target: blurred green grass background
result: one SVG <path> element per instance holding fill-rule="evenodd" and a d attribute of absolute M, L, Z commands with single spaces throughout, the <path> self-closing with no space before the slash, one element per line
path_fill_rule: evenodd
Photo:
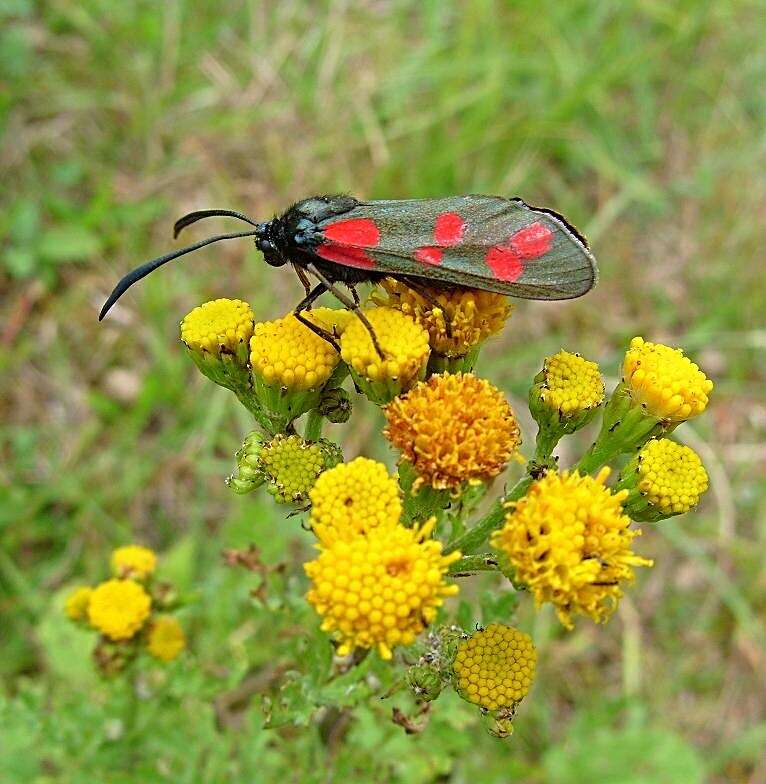
<path fill-rule="evenodd" d="M 1 700 L 0 782 L 200 781 L 563 782 L 766 782 L 764 522 L 766 287 L 764 280 L 766 59 L 763 2 L 503 2 L 490 0 L 213 2 L 4 1 L 0 6 L 0 240 L 0 531 Z M 646 529 L 639 550 L 656 559 L 605 629 L 585 623 L 566 635 L 546 611 L 534 617 L 524 601 L 519 623 L 534 633 L 541 657 L 536 687 L 523 706 L 511 741 L 491 740 L 467 705 L 443 697 L 424 733 L 409 738 L 390 721 L 391 705 L 371 697 L 369 708 L 302 726 L 263 730 L 258 694 L 275 690 L 282 673 L 304 665 L 304 631 L 316 627 L 301 598 L 309 538 L 262 496 L 233 497 L 222 483 L 249 422 L 234 400 L 196 374 L 177 341 L 177 322 L 197 303 L 218 296 L 243 297 L 262 319 L 281 315 L 301 294 L 296 280 L 267 268 L 247 243 L 217 246 L 162 271 L 131 292 L 101 327 L 96 312 L 119 275 L 171 247 L 172 219 L 196 207 L 222 206 L 265 218 L 302 196 L 339 190 L 374 199 L 476 192 L 513 195 L 562 211 L 588 234 L 601 265 L 601 285 L 585 299 L 561 304 L 521 303 L 504 334 L 486 349 L 479 370 L 505 390 L 521 413 L 526 390 L 544 355 L 563 346 L 597 360 L 613 378 L 626 343 L 634 334 L 683 346 L 717 382 L 711 410 L 677 434 L 702 454 L 713 485 L 699 512 Z M 139 721 L 127 743 L 116 722 L 121 696 L 93 679 L 88 660 L 90 637 L 69 629 L 60 616 L 62 595 L 74 584 L 103 578 L 110 548 L 136 539 L 162 551 L 167 575 L 200 598 L 185 614 L 191 651 L 169 671 L 168 682 L 143 695 Z M 247 596 L 256 578 L 223 566 L 219 550 L 255 542 L 271 564 L 287 562 L 284 590 L 259 601 Z M 394 462 L 378 436 L 380 418 L 359 404 L 350 425 L 336 431 L 350 457 L 362 452 Z"/>

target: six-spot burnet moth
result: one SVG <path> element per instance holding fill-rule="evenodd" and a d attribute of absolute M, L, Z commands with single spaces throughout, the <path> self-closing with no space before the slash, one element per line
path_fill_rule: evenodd
<path fill-rule="evenodd" d="M 422 294 L 424 287 L 469 287 L 529 299 L 555 300 L 579 297 L 593 288 L 597 278 L 597 265 L 584 237 L 560 215 L 547 209 L 533 207 L 518 199 L 473 195 L 435 199 L 359 201 L 346 195 L 312 197 L 299 202 L 271 221 L 258 223 L 239 212 L 215 209 L 192 212 L 175 222 L 174 236 L 196 221 L 213 216 L 237 218 L 255 227 L 250 231 L 217 235 L 148 262 L 127 274 L 114 289 L 101 310 L 99 321 L 130 286 L 167 262 L 218 241 L 252 236 L 270 266 L 292 265 L 307 293 L 294 309 L 297 319 L 337 347 L 336 338 L 301 315 L 322 293 L 329 291 L 359 316 L 369 330 L 378 353 L 382 355 L 374 332 L 359 307 L 355 285 L 393 276 Z M 337 283 L 345 284 L 352 296 L 338 289 Z"/>

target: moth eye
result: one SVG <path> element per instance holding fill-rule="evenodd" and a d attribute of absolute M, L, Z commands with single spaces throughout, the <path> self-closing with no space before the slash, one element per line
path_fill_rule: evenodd
<path fill-rule="evenodd" d="M 265 253 L 273 251 L 274 247 L 272 243 L 267 239 L 261 239 L 256 240 L 256 246 L 261 252 Z"/>

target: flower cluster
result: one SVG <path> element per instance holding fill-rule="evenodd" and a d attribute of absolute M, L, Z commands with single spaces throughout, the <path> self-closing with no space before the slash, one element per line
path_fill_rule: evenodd
<path fill-rule="evenodd" d="M 400 522 L 401 506 L 396 483 L 388 475 L 383 465 L 363 457 L 324 472 L 312 491 L 311 523 L 318 539 L 319 556 L 304 566 L 313 584 L 306 597 L 322 618 L 322 629 L 334 634 L 340 642 L 337 653 L 344 655 L 358 648 L 377 648 L 384 659 L 392 658 L 392 648 L 398 645 L 410 645 L 435 617 L 446 596 L 457 593 L 458 587 L 444 582 L 449 565 L 461 556 L 457 551 L 443 556 L 441 543 L 431 537 L 436 520 L 432 519 L 421 526 L 406 528 Z"/>
<path fill-rule="evenodd" d="M 545 358 L 528 391 L 529 411 L 537 427 L 533 456 L 521 457 L 521 427 L 503 392 L 473 372 L 483 344 L 502 329 L 512 310 L 506 298 L 495 293 L 385 278 L 367 302 L 353 312 L 322 307 L 258 323 L 246 302 L 219 299 L 194 310 L 182 322 L 181 337 L 195 363 L 207 377 L 232 391 L 254 418 L 254 428 L 244 439 L 229 486 L 240 495 L 264 487 L 278 503 L 293 504 L 290 514 L 306 514 L 304 527 L 317 553 L 303 565 L 308 582 L 306 597 L 340 656 L 334 674 L 349 671 L 370 651 L 391 662 L 399 650 L 409 667 L 403 679 L 419 702 L 433 701 L 449 687 L 494 722 L 489 731 L 504 737 L 512 732 L 511 719 L 534 679 L 536 652 L 530 636 L 499 618 L 470 635 L 451 622 L 445 599 L 457 593 L 459 581 L 483 571 L 534 597 L 535 605 L 550 604 L 567 630 L 580 618 L 606 623 L 626 589 L 652 561 L 634 550 L 640 522 L 653 522 L 691 510 L 708 487 L 708 477 L 697 454 L 666 437 L 687 419 L 700 415 L 708 405 L 713 382 L 679 349 L 633 338 L 621 364 L 620 381 L 609 396 L 597 363 L 565 349 Z M 67 601 L 66 612 L 74 621 L 93 625 L 111 646 L 139 640 L 158 659 L 169 660 L 183 648 L 183 634 L 171 616 L 156 615 L 158 600 L 150 585 L 155 562 L 147 550 L 129 546 L 113 554 L 113 579 L 97 587 L 78 589 Z M 339 426 L 350 420 L 354 393 L 383 408 L 384 435 L 399 457 L 396 473 L 379 461 L 361 457 L 345 462 L 340 448 L 323 430 L 328 422 Z M 560 441 L 598 419 L 601 427 L 586 452 L 564 467 Z M 102 644 L 96 654 L 103 671 L 115 670 L 116 653 Z M 622 466 L 616 482 L 608 466 Z M 487 496 L 500 490 L 493 504 Z"/>
<path fill-rule="evenodd" d="M 71 591 L 65 600 L 64 614 L 74 623 L 97 631 L 100 635 L 94 651 L 94 661 L 103 675 L 114 675 L 123 670 L 144 650 L 159 661 L 168 662 L 176 658 L 186 646 L 185 634 L 176 618 L 166 613 L 174 608 L 176 602 L 168 585 L 156 582 L 153 577 L 157 561 L 156 555 L 151 549 L 137 545 L 127 545 L 114 550 L 110 559 L 113 577 L 93 587 L 81 586 Z"/>

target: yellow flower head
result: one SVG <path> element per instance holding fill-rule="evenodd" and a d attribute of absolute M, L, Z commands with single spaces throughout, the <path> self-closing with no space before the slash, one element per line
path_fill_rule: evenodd
<path fill-rule="evenodd" d="M 364 312 L 373 329 L 385 359 L 381 359 L 376 351 L 369 332 L 360 319 L 355 318 L 346 326 L 340 341 L 342 358 L 353 372 L 358 384 L 378 402 L 385 398 L 389 399 L 410 386 L 425 373 L 429 352 L 428 333 L 411 318 L 392 308 L 378 307 L 366 309 Z M 368 390 L 369 383 L 380 385 L 381 389 Z"/>
<path fill-rule="evenodd" d="M 500 391 L 490 383 L 471 374 L 443 374 L 433 376 L 389 404 L 385 410 L 387 425 L 384 434 L 393 445 L 400 449 L 405 459 L 412 464 L 422 480 L 436 488 L 458 488 L 464 481 L 489 479 L 500 473 L 521 443 L 520 430 L 512 409 Z"/>
<path fill-rule="evenodd" d="M 647 342 L 642 337 L 634 337 L 623 362 L 623 380 L 633 400 L 641 404 L 649 415 L 675 422 L 680 422 L 701 414 L 708 404 L 708 397 L 713 388 L 713 382 L 707 378 L 698 366 L 685 357 L 681 349 Z"/>
<path fill-rule="evenodd" d="M 391 659 L 393 646 L 411 644 L 415 638 L 435 617 L 444 597 L 458 592 L 458 586 L 445 584 L 445 576 L 449 565 L 461 556 L 456 551 L 444 557 L 441 543 L 429 537 L 435 523 L 434 518 L 419 528 L 406 528 L 400 525 L 372 528 L 365 535 L 329 540 L 318 546 L 320 556 L 303 566 L 313 584 L 306 597 L 323 620 L 321 630 L 333 633 L 341 643 L 337 650 L 341 656 L 350 653 L 356 648 L 377 648 L 384 659 Z"/>
<path fill-rule="evenodd" d="M 303 391 L 320 389 L 327 381 L 341 358 L 333 346 L 296 319 L 292 313 L 283 318 L 273 321 L 256 324 L 250 343 L 250 361 L 254 373 L 258 374 L 268 386 Z"/>
<path fill-rule="evenodd" d="M 260 464 L 271 480 L 267 490 L 281 503 L 304 501 L 325 466 L 325 457 L 322 447 L 319 443 L 308 443 L 296 435 L 288 435 L 279 434 L 261 448 L 259 458 Z"/>
<path fill-rule="evenodd" d="M 696 506 L 700 497 L 708 489 L 708 475 L 698 455 L 690 448 L 664 438 L 649 441 L 639 452 L 639 491 L 649 500 L 650 504 L 669 514 L 677 514 L 685 512 Z"/>
<path fill-rule="evenodd" d="M 183 651 L 186 645 L 186 637 L 180 624 L 173 616 L 159 616 L 150 624 L 147 640 L 147 647 L 151 655 L 157 659 L 166 662 L 172 661 Z"/>
<path fill-rule="evenodd" d="M 613 494 L 604 484 L 610 469 L 604 468 L 595 479 L 575 472 L 558 474 L 552 472 L 533 483 L 525 497 L 510 505 L 504 527 L 493 534 L 492 544 L 508 558 L 518 581 L 525 583 L 533 593 L 538 606 L 545 602 L 553 603 L 562 625 L 572 629 L 571 615 L 577 614 L 587 615 L 597 622 L 606 622 L 622 595 L 621 584 L 634 581 L 633 566 L 651 566 L 653 562 L 636 556 L 631 549 L 631 542 L 640 532 L 629 529 L 630 519 L 623 513 L 621 502 L 629 495 L 626 490 Z"/>
<path fill-rule="evenodd" d="M 342 463 L 326 471 L 320 475 L 310 492 L 312 527 L 319 540 L 325 544 L 339 538 L 348 539 L 359 534 L 364 534 L 377 527 L 391 527 L 399 524 L 402 508 L 397 481 L 388 472 L 382 463 L 363 457 L 359 457 L 347 463 Z"/>
<path fill-rule="evenodd" d="M 624 505 L 626 511 L 633 519 L 655 521 L 686 512 L 695 507 L 708 487 L 709 482 L 707 473 L 698 455 L 690 448 L 665 438 L 650 440 L 626 467 L 621 477 L 620 485 L 627 488 L 631 493 Z"/>
<path fill-rule="evenodd" d="M 396 309 L 409 316 L 428 331 L 431 348 L 440 355 L 451 357 L 464 356 L 489 337 L 501 331 L 513 308 L 506 296 L 500 294 L 462 287 L 440 288 L 424 288 L 428 295 L 427 299 L 404 284 L 391 278 L 386 278 L 380 283 L 388 296 L 380 303 Z"/>
<path fill-rule="evenodd" d="M 128 545 L 115 549 L 112 553 L 110 561 L 113 575 L 122 579 L 129 578 L 140 580 L 150 576 L 155 570 L 157 559 L 156 555 L 151 549 L 137 545 Z"/>
<path fill-rule="evenodd" d="M 568 415 L 597 407 L 603 402 L 605 393 L 604 384 L 597 364 L 578 355 L 563 350 L 545 359 L 541 382 L 540 397 L 546 407 Z"/>
<path fill-rule="evenodd" d="M 66 598 L 64 608 L 65 615 L 72 621 L 80 621 L 87 619 L 88 608 L 93 590 L 90 586 L 82 586 L 73 590 Z"/>
<path fill-rule="evenodd" d="M 465 699 L 490 711 L 514 707 L 528 692 L 534 679 L 537 655 L 536 650 L 529 635 L 514 628 L 497 623 L 493 623 L 458 643 L 453 669 L 456 677 L 458 691 Z"/>
<path fill-rule="evenodd" d="M 340 337 L 349 323 L 357 319 L 352 311 L 345 309 L 336 309 L 325 307 L 317 307 L 310 311 L 304 311 L 304 315 L 317 326 L 321 327 L 337 337 Z"/>
<path fill-rule="evenodd" d="M 246 347 L 253 333 L 254 316 L 249 304 L 240 300 L 222 299 L 208 302 L 192 310 L 181 322 L 181 338 L 188 348 L 194 351 L 208 353 L 219 357 L 221 353 L 235 354 L 240 346 Z"/>
<path fill-rule="evenodd" d="M 133 637 L 141 628 L 149 615 L 151 604 L 151 598 L 142 585 L 132 580 L 111 579 L 98 585 L 93 591 L 88 607 L 88 618 L 91 625 L 112 640 L 124 640 Z"/>

